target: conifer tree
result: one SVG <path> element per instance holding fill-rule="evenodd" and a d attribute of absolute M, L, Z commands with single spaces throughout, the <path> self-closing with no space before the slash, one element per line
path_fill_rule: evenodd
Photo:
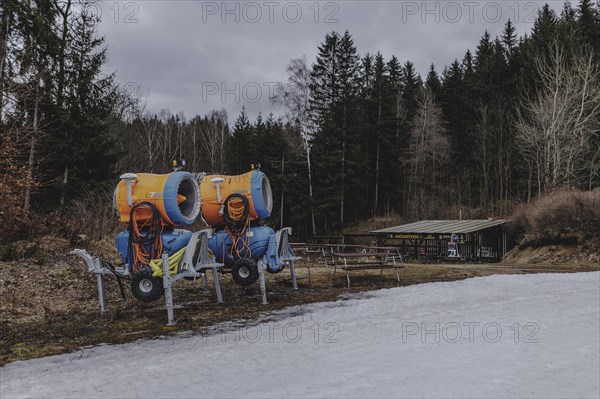
<path fill-rule="evenodd" d="M 228 172 L 232 174 L 238 174 L 246 172 L 255 161 L 255 130 L 249 121 L 244 105 L 241 111 L 235 122 L 231 137 L 227 143 L 227 158 Z"/>

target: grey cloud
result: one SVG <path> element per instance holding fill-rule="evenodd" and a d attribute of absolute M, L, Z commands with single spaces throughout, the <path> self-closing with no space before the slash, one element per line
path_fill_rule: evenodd
<path fill-rule="evenodd" d="M 202 14 L 210 6 L 222 7 L 223 2 L 169 1 L 151 1 L 119 2 L 119 19 L 115 22 L 115 2 L 102 3 L 102 22 L 98 33 L 105 36 L 110 56 L 106 71 L 116 70 L 119 82 L 136 82 L 143 91 L 149 92 L 148 106 L 153 109 L 169 108 L 174 114 L 183 111 L 188 118 L 198 114 L 202 115 L 214 109 L 226 108 L 232 122 L 244 104 L 253 119 L 258 113 L 281 112 L 269 103 L 266 82 L 286 81 L 285 68 L 290 59 L 306 55 L 309 62 L 313 62 L 319 45 L 327 32 L 349 30 L 361 54 L 381 52 L 388 59 L 394 54 L 402 61 L 411 60 L 422 75 L 433 61 L 439 71 L 456 58 L 461 59 L 468 48 L 473 49 L 486 28 L 493 37 L 500 34 L 507 19 L 512 18 L 520 35 L 531 29 L 532 23 L 524 20 L 544 2 L 438 2 L 439 23 L 434 13 L 424 13 L 423 2 L 363 1 L 319 2 L 318 22 L 314 21 L 314 1 L 295 2 L 293 7 L 300 7 L 303 16 L 295 23 L 286 21 L 280 10 L 290 2 L 278 2 L 271 23 L 266 2 L 239 2 L 240 13 L 245 4 L 249 13 L 240 16 L 240 23 L 235 23 L 233 14 L 226 15 L 227 22 L 222 24 L 220 12 L 215 15 Z M 232 90 L 237 82 L 240 86 L 257 84 L 265 88 L 259 102 L 248 102 L 241 92 L 237 103 L 231 93 L 223 103 L 220 93 L 203 97 L 203 88 L 212 82 Z M 481 12 L 485 6 L 492 12 L 500 7 L 501 16 L 496 23 Z M 254 23 L 246 21 L 256 16 L 250 12 L 257 3 L 262 9 L 262 16 Z M 326 23 L 322 20 L 336 8 L 326 3 L 337 4 L 335 16 L 339 23 Z M 452 23 L 452 7 L 459 7 L 464 15 Z M 475 7 L 474 20 L 469 22 L 469 7 Z M 562 6 L 562 1 L 550 3 L 558 11 Z M 435 2 L 427 2 L 427 10 L 435 10 Z M 125 23 L 126 16 L 138 23 Z M 231 10 L 235 2 L 226 2 Z"/>

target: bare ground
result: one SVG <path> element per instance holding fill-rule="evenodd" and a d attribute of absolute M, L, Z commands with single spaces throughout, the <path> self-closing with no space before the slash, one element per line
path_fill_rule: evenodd
<path fill-rule="evenodd" d="M 243 319 L 253 319 L 276 309 L 320 301 L 332 301 L 343 298 L 344 294 L 399 286 L 392 270 L 386 270 L 381 279 L 377 270 L 351 272 L 352 287 L 347 289 L 344 273 L 339 273 L 334 277 L 322 261 L 316 260 L 312 267 L 312 286 L 307 280 L 307 259 L 297 263 L 300 290 L 293 292 L 288 269 L 277 275 L 267 275 L 268 305 L 261 305 L 258 283 L 246 288 L 235 285 L 228 274 L 220 278 L 225 303 L 217 305 L 213 291 L 204 294 L 198 282 L 182 281 L 174 285 L 174 303 L 179 306 L 175 312 L 177 326 L 166 327 L 166 313 L 163 300 L 148 304 L 139 302 L 133 298 L 127 285 L 128 304 L 123 306 L 115 279 L 107 278 L 107 293 L 110 311 L 104 316 L 99 315 L 95 280 L 86 270 L 85 264 L 78 258 L 65 255 L 72 247 L 68 241 L 52 237 L 47 237 L 37 242 L 33 257 L 9 262 L 0 262 L 0 365 L 14 361 L 75 351 L 84 346 L 102 343 L 122 343 L 186 331 L 199 332 L 221 322 Z M 503 264 L 453 264 L 449 265 L 409 264 L 400 271 L 401 286 L 437 281 L 448 281 L 497 274 L 595 271 L 600 269 L 598 262 L 583 262 L 577 259 L 558 263 L 531 262 L 515 262 Z M 112 253 L 112 244 L 107 242 L 94 244 L 89 249 L 97 253 Z"/>

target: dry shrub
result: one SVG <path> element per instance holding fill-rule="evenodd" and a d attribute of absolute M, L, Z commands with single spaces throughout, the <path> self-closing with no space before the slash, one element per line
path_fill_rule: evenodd
<path fill-rule="evenodd" d="M 70 205 L 68 210 L 63 217 L 69 230 L 69 234 L 72 240 L 76 240 L 78 235 L 85 235 L 89 239 L 95 241 L 99 241 L 106 237 L 114 238 L 114 235 L 119 231 L 123 230 L 127 227 L 120 223 L 113 208 L 113 191 L 109 189 L 100 189 L 95 191 L 86 193 Z"/>
<path fill-rule="evenodd" d="M 0 135 L 0 166 L 0 219 L 2 223 L 2 229 L 0 229 L 0 242 L 9 242 L 15 240 L 20 237 L 28 223 L 28 213 L 24 208 L 24 199 L 27 186 L 33 187 L 34 183 L 28 179 L 26 164 L 19 155 L 19 149 L 14 140 L 7 132 Z"/>
<path fill-rule="evenodd" d="M 521 206 L 513 215 L 513 227 L 528 237 L 525 244 L 537 245 L 556 244 L 575 244 L 584 239 L 600 235 L 600 192 L 565 190 L 560 190 L 549 193 L 538 198 L 532 202 Z"/>
<path fill-rule="evenodd" d="M 368 232 L 374 230 L 386 228 L 398 225 L 405 223 L 405 219 L 400 215 L 393 212 L 386 216 L 380 216 L 361 221 L 354 225 L 350 226 L 344 228 L 343 233 L 363 233 Z"/>

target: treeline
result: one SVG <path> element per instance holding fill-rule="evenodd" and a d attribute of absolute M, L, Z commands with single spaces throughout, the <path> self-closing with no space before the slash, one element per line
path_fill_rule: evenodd
<path fill-rule="evenodd" d="M 303 209 L 303 232 L 331 232 L 368 218 L 396 213 L 407 219 L 448 218 L 483 218 L 510 214 L 516 204 L 530 200 L 534 196 L 560 188 L 592 189 L 600 185 L 600 5 L 584 0 L 574 10 L 567 2 L 559 16 L 547 5 L 541 9 L 531 33 L 518 38 L 512 23 L 508 20 L 501 35 L 493 39 L 486 31 L 473 52 L 468 49 L 463 57 L 438 72 L 433 64 L 424 78 L 419 75 L 410 61 L 401 62 L 396 56 L 385 57 L 382 53 L 360 55 L 349 32 L 328 34 L 319 47 L 316 61 L 309 67 L 305 59 L 295 59 L 288 65 L 289 81 L 278 88 L 274 101 L 287 109 L 287 119 L 304 141 L 304 150 L 296 153 L 304 162 L 305 172 L 296 175 L 307 179 L 281 187 L 291 198 L 309 197 Z M 236 127 L 234 137 L 245 134 Z M 248 158 L 259 157 L 261 149 Z"/>
<path fill-rule="evenodd" d="M 484 33 L 475 49 L 441 69 L 432 65 L 425 77 L 418 75 L 413 64 L 393 55 L 359 53 L 349 32 L 328 34 L 318 48 L 318 54 L 311 66 L 304 57 L 292 60 L 287 68 L 289 80 L 278 87 L 273 101 L 286 116 L 278 119 L 270 113 L 250 122 L 244 109 L 231 127 L 225 111 L 215 111 L 189 119 L 166 111 L 146 111 L 143 95 L 120 88 L 113 76 L 100 73 L 107 57 L 106 47 L 96 32 L 98 21 L 82 2 L 34 0 L 30 2 L 7 0 L 2 5 L 0 48 L 1 72 L 0 113 L 2 163 L 0 167 L 1 212 L 8 233 L 26 225 L 32 213 L 61 210 L 66 214 L 83 198 L 110 191 L 120 173 L 128 171 L 167 172 L 173 159 L 186 159 L 186 169 L 194 172 L 241 173 L 257 162 L 270 178 L 275 196 L 274 214 L 269 223 L 291 225 L 300 236 L 333 232 L 364 219 L 396 213 L 407 219 L 474 217 L 502 216 L 510 212 L 515 204 L 556 188 L 570 187 L 590 190 L 600 184 L 600 5 L 584 0 L 574 8 L 566 3 L 559 16 L 547 5 L 540 11 L 531 33 L 518 38 L 510 20 L 498 38 Z"/>

